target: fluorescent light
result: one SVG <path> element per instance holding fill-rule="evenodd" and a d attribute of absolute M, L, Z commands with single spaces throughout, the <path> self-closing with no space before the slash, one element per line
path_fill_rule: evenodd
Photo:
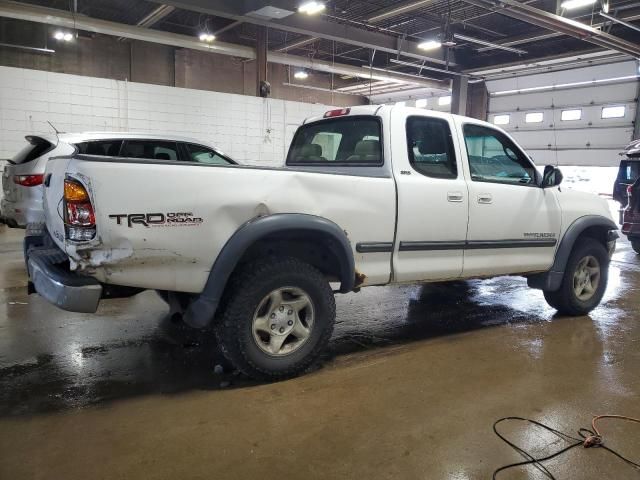
<path fill-rule="evenodd" d="M 494 125 L 505 125 L 509 124 L 510 120 L 510 115 L 508 114 L 503 114 L 501 115 L 495 115 L 493 121 Z"/>
<path fill-rule="evenodd" d="M 532 113 L 527 113 L 525 116 L 525 122 L 528 123 L 541 123 L 543 120 L 544 116 L 542 112 L 530 112 Z"/>
<path fill-rule="evenodd" d="M 439 106 L 443 106 L 450 105 L 451 103 L 451 96 L 443 96 L 438 98 L 438 104 Z"/>
<path fill-rule="evenodd" d="M 563 110 L 561 113 L 561 120 L 564 121 L 571 121 L 580 120 L 581 118 L 582 110 L 580 109 L 572 109 L 568 110 Z"/>
<path fill-rule="evenodd" d="M 621 118 L 625 116 L 625 106 L 611 106 L 602 108 L 601 117 L 602 119 L 613 118 Z"/>
<path fill-rule="evenodd" d="M 73 35 L 70 33 L 65 33 L 63 37 L 66 42 L 71 41 L 73 39 Z"/>
<path fill-rule="evenodd" d="M 296 72 L 295 71 L 294 78 L 301 80 L 307 79 L 309 75 L 308 74 L 306 71 L 301 70 Z"/>
<path fill-rule="evenodd" d="M 441 42 L 436 40 L 427 40 L 429 41 L 425 41 L 418 44 L 418 48 L 422 50 L 433 50 L 441 47 Z"/>
<path fill-rule="evenodd" d="M 568 9 L 574 9 L 590 5 L 592 5 L 597 2 L 595 1 L 597 0 L 567 0 L 561 3 L 561 8 Z"/>
<path fill-rule="evenodd" d="M 54 34 L 54 38 L 57 40 L 63 40 L 64 36 L 64 33 L 61 31 L 56 31 Z"/>
<path fill-rule="evenodd" d="M 323 11 L 325 7 L 324 3 L 313 1 L 309 1 L 299 6 L 298 11 L 300 13 L 304 13 L 308 15 L 313 15 Z"/>
<path fill-rule="evenodd" d="M 415 106 L 418 108 L 426 108 L 427 106 L 427 99 L 418 99 L 417 101 L 416 99 Z"/>
<path fill-rule="evenodd" d="M 199 35 L 199 39 L 204 42 L 210 42 L 214 41 L 216 37 L 212 34 L 206 33 L 202 33 Z"/>

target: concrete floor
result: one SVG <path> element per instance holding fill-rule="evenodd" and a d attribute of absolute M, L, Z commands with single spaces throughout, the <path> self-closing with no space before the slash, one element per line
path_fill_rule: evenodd
<path fill-rule="evenodd" d="M 527 288 L 524 279 L 508 278 L 437 285 L 368 288 L 357 294 L 337 296 L 338 314 L 335 334 L 322 367 L 300 378 L 276 384 L 256 384 L 231 373 L 216 374 L 213 367 L 221 361 L 210 332 L 192 332 L 167 318 L 166 306 L 150 291 L 130 299 L 104 302 L 96 316 L 59 311 L 37 296 L 26 296 L 26 280 L 21 253 L 21 232 L 0 227 L 0 479 L 56 479 L 143 478 L 147 479 L 318 478 L 488 479 L 495 468 L 522 459 L 493 435 L 492 424 L 499 417 L 513 415 L 534 418 L 571 433 L 589 425 L 592 414 L 615 413 L 640 417 L 640 334 L 639 313 L 640 259 L 623 240 L 612 264 L 608 291 L 604 303 L 588 317 L 570 318 L 556 317 L 539 292 Z M 637 479 L 640 473 L 603 450 L 579 448 L 548 464 L 558 479 Z M 640 427 L 604 421 L 605 443 L 627 456 L 640 461 Z M 550 436 L 524 425 L 506 425 L 503 430 L 540 457 L 546 450 Z M 499 479 L 544 478 L 535 469 L 506 472 Z M 559 449 L 563 444 L 557 442 L 548 448 Z"/>

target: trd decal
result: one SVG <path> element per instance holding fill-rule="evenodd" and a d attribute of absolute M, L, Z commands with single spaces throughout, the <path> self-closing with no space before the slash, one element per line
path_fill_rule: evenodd
<path fill-rule="evenodd" d="M 164 227 L 187 226 L 198 226 L 203 223 L 203 219 L 199 217 L 195 217 L 192 212 L 173 212 L 169 213 L 147 213 L 125 214 L 113 214 L 108 217 L 116 220 L 117 225 L 122 225 L 126 223 L 130 229 L 135 225 L 141 225 L 145 227 Z"/>

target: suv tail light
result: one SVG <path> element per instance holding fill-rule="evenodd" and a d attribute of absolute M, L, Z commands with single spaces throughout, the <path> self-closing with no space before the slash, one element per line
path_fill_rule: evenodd
<path fill-rule="evenodd" d="M 17 184 L 22 186 L 29 187 L 41 185 L 43 183 L 44 175 L 40 174 L 36 175 L 17 175 L 13 177 L 13 181 Z"/>
<path fill-rule="evenodd" d="M 95 214 L 88 192 L 82 184 L 73 179 L 67 178 L 64 182 L 64 200 L 65 228 L 67 238 L 73 241 L 87 241 L 93 239 L 96 233 L 95 220 Z"/>

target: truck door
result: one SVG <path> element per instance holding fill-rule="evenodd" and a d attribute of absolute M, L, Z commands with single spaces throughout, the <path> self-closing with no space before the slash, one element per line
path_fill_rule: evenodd
<path fill-rule="evenodd" d="M 455 138 L 455 126 L 452 115 L 402 108 L 393 108 L 391 114 L 391 131 L 393 159 L 393 170 L 397 185 L 398 207 L 397 230 L 393 256 L 395 281 L 410 281 L 451 279 L 461 276 L 463 267 L 463 254 L 466 237 L 468 217 L 468 196 L 466 183 L 463 175 L 459 145 Z"/>
<path fill-rule="evenodd" d="M 543 189 L 539 187 L 540 175 L 532 162 L 510 137 L 503 132 L 490 126 L 465 119 L 457 120 L 458 136 L 465 151 L 465 174 L 469 180 L 469 222 L 463 274 L 466 277 L 529 272 L 545 270 L 552 265 L 561 225 L 561 212 L 553 189 Z"/>

